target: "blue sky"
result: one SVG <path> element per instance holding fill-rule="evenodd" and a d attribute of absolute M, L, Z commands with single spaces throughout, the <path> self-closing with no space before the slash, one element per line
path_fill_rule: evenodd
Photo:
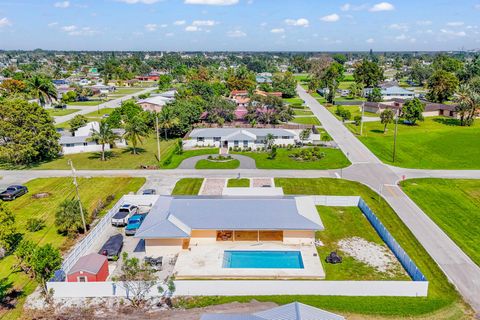
<path fill-rule="evenodd" d="M 259 51 L 290 50 L 303 51 L 370 50 L 452 50 L 480 48 L 480 0 L 392 0 L 384 1 L 286 0 L 52 0 L 0 0 L 0 49 L 13 49 L 118 50 L 250 50 Z"/>

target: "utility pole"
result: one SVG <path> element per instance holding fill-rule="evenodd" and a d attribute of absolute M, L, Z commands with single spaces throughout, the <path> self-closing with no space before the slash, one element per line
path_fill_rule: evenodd
<path fill-rule="evenodd" d="M 361 136 L 363 136 L 363 127 L 364 111 L 364 103 L 362 103 L 362 109 L 361 120 L 360 135 Z"/>
<path fill-rule="evenodd" d="M 398 128 L 398 125 L 399 111 L 397 111 L 395 122 L 394 137 L 393 155 L 393 163 L 395 162 L 396 152 L 396 144 Z"/>
<path fill-rule="evenodd" d="M 84 234 L 87 232 L 86 223 L 85 219 L 82 205 L 79 194 L 78 185 L 75 168 L 74 169 L 73 163 L 69 158 L 68 163 L 70 165 L 72 172 L 73 179 L 73 183 L 75 187 L 76 191 L 76 196 L 79 203 L 79 206 L 82 220 L 84 232 Z"/>
<path fill-rule="evenodd" d="M 158 114 L 158 113 L 155 114 L 156 126 L 156 130 L 157 148 L 157 152 L 158 160 L 160 163 L 161 159 L 160 141 L 159 131 Z"/>

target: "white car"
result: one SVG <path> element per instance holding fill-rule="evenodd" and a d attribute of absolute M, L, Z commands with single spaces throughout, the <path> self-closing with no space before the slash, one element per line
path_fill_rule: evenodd
<path fill-rule="evenodd" d="M 123 204 L 120 208 L 118 212 L 112 217 L 111 222 L 112 226 L 121 227 L 125 227 L 128 223 L 128 219 L 133 215 L 138 213 L 138 207 L 134 205 L 130 204 Z"/>

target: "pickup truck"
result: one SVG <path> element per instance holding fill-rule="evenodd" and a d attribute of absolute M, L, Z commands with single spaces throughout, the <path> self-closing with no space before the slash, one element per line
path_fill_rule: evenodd
<path fill-rule="evenodd" d="M 0 199 L 4 201 L 11 200 L 9 201 L 14 200 L 19 197 L 27 193 L 28 192 L 28 188 L 24 186 L 20 185 L 14 185 L 10 186 L 4 191 L 0 193 Z"/>
<path fill-rule="evenodd" d="M 145 216 L 141 214 L 135 214 L 137 215 L 133 215 L 129 220 L 128 218 L 128 223 L 125 229 L 125 235 L 128 236 L 133 236 L 141 225 L 143 223 Z"/>
<path fill-rule="evenodd" d="M 126 226 L 130 217 L 138 213 L 138 207 L 134 205 L 130 204 L 123 204 L 120 208 L 118 212 L 112 217 L 111 222 L 112 226 L 121 227 Z"/>
<path fill-rule="evenodd" d="M 113 236 L 112 236 L 106 241 L 102 247 L 99 252 L 99 254 L 106 256 L 108 260 L 115 260 L 119 258 L 123 245 L 123 235 L 121 234 L 117 234 Z"/>

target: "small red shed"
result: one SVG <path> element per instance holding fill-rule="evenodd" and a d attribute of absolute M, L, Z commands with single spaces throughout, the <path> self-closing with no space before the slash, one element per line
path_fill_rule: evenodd
<path fill-rule="evenodd" d="M 106 256 L 95 253 L 92 253 L 85 256 L 81 257 L 69 271 L 67 274 L 67 282 L 94 282 L 105 281 L 108 277 L 109 273 L 108 266 L 108 261 Z"/>

